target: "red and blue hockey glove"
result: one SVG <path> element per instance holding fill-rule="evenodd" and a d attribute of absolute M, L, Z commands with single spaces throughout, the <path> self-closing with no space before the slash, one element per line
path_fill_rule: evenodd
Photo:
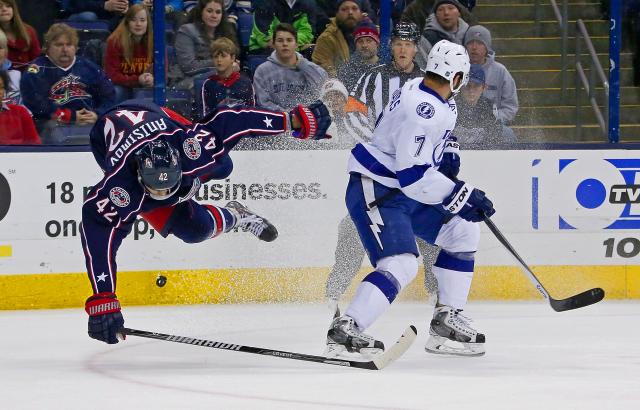
<path fill-rule="evenodd" d="M 115 294 L 110 292 L 101 292 L 88 298 L 85 304 L 85 311 L 89 314 L 88 329 L 88 333 L 91 338 L 102 341 L 109 344 L 114 344 L 118 343 L 118 335 L 124 327 L 124 320 L 121 311 L 120 304 Z"/>
<path fill-rule="evenodd" d="M 457 176 L 460 170 L 460 165 L 459 144 L 455 136 L 450 136 L 446 141 L 442 159 L 438 169 L 438 171 L 445 175 L 452 181 L 457 182 Z"/>
<path fill-rule="evenodd" d="M 462 181 L 457 181 L 452 193 L 443 200 L 441 205 L 437 207 L 444 213 L 449 214 L 456 214 L 467 221 L 474 222 L 478 222 L 483 221 L 485 217 L 491 217 L 495 212 L 492 201 L 487 198 L 484 192 L 471 186 Z"/>
<path fill-rule="evenodd" d="M 291 124 L 293 124 L 293 117 L 299 122 L 300 127 L 294 130 L 293 135 L 294 137 L 302 139 L 317 139 L 331 138 L 331 136 L 325 133 L 331 124 L 331 118 L 327 108 L 321 101 L 317 101 L 306 107 L 299 105 L 290 111 Z"/>

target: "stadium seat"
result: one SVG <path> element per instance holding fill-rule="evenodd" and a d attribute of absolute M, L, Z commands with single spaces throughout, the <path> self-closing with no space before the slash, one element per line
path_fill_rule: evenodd
<path fill-rule="evenodd" d="M 95 39 L 107 42 L 106 41 L 110 34 L 108 22 L 103 20 L 99 20 L 87 22 L 80 22 L 64 20 L 58 22 L 62 22 L 76 29 L 79 39 L 79 48 L 83 48 L 90 40 Z"/>

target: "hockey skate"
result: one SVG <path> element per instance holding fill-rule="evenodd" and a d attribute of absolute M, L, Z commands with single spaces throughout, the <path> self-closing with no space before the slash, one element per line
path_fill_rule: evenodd
<path fill-rule="evenodd" d="M 424 349 L 429 353 L 448 355 L 467 356 L 481 356 L 485 354 L 484 346 L 485 340 L 485 336 L 469 326 L 470 319 L 460 314 L 461 310 L 457 310 L 449 306 L 441 306 L 435 308 L 434 315 L 430 325 L 429 338 Z M 462 347 L 454 346 L 459 343 Z"/>
<path fill-rule="evenodd" d="M 237 201 L 231 201 L 227 203 L 225 207 L 235 214 L 237 221 L 235 226 L 246 232 L 250 232 L 261 240 L 263 241 L 270 242 L 276 239 L 278 235 L 277 228 L 266 219 L 254 213 L 245 206 Z"/>
<path fill-rule="evenodd" d="M 329 358 L 345 357 L 358 358 L 369 358 L 384 352 L 384 344 L 359 330 L 355 322 L 351 317 L 344 315 L 334 319 L 327 334 L 327 346 L 324 355 Z"/>

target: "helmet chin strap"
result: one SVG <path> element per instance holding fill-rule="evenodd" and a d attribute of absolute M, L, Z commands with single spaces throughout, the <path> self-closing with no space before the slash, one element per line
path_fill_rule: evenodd
<path fill-rule="evenodd" d="M 139 176 L 138 175 L 138 180 L 144 189 L 145 193 L 151 197 L 152 199 L 160 201 L 165 200 L 173 196 L 178 190 L 180 186 L 180 182 L 166 194 L 161 195 L 153 193 L 150 188 L 147 187 L 142 181 L 141 177 Z"/>

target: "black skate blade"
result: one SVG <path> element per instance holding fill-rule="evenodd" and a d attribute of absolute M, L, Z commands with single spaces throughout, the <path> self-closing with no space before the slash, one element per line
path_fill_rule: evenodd
<path fill-rule="evenodd" d="M 589 290 L 568 298 L 560 300 L 550 298 L 551 307 L 557 312 L 559 312 L 576 309 L 594 304 L 600 301 L 604 298 L 605 294 L 604 290 L 601 288 L 594 288 Z"/>

